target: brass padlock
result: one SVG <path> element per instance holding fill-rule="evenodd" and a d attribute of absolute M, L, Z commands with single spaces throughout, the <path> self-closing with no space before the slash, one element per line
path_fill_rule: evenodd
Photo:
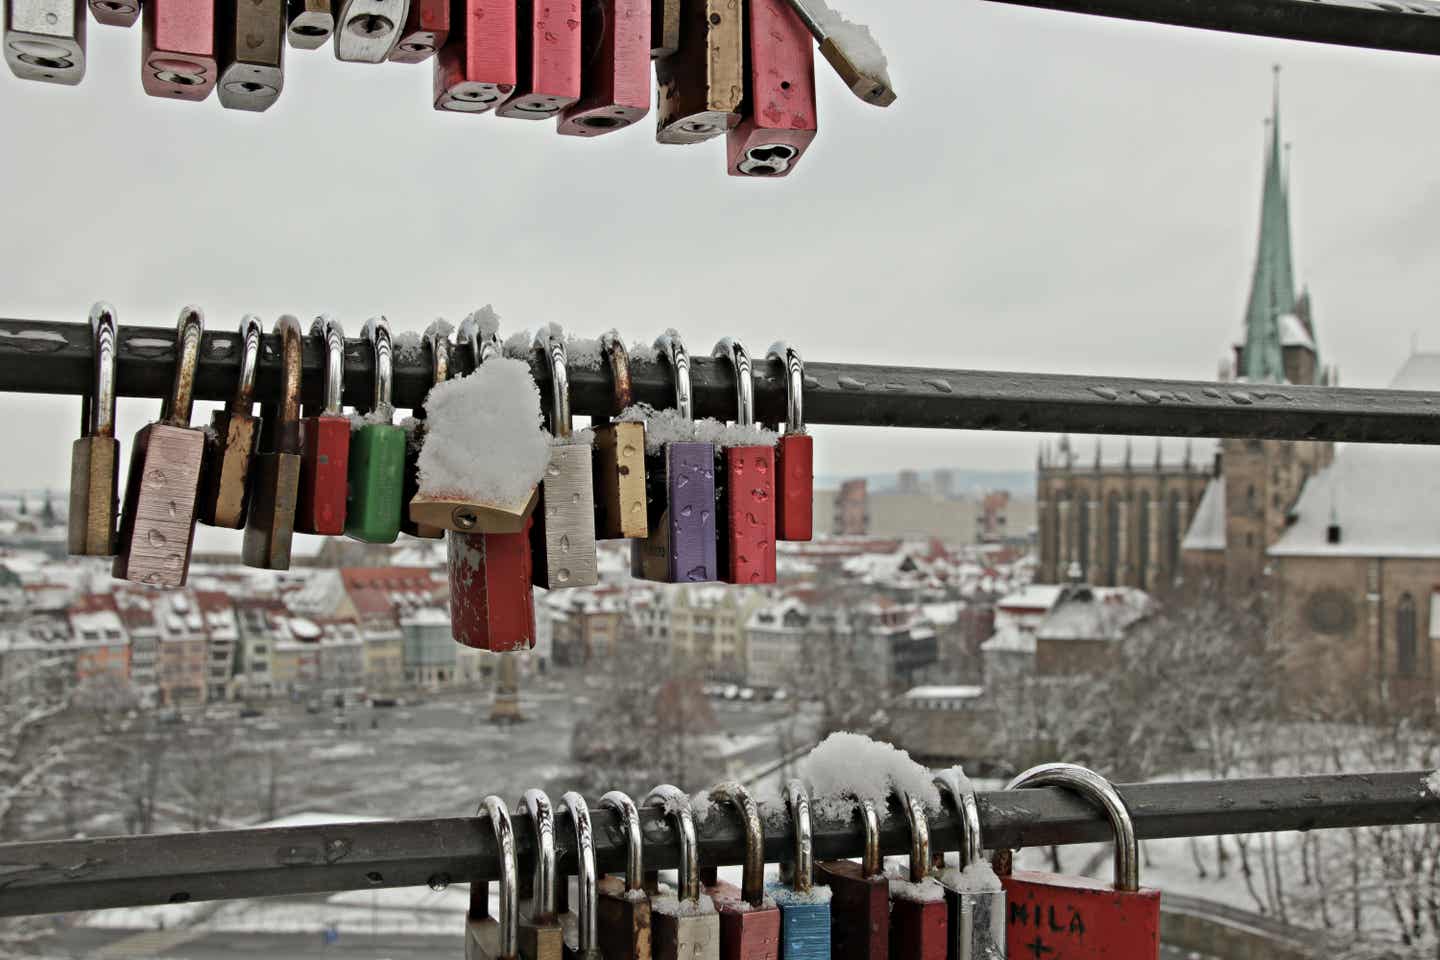
<path fill-rule="evenodd" d="M 403 501 L 405 505 L 401 520 L 401 532 L 414 537 L 428 539 L 442 539 L 446 533 L 444 527 L 415 520 L 409 508 L 419 490 L 419 453 L 425 439 L 424 407 L 423 402 L 413 410 L 413 424 L 407 427 L 406 467 Z M 449 325 L 442 321 L 435 321 L 426 330 L 423 338 L 431 356 L 432 387 L 449 379 L 450 357 L 448 333 Z"/>
<path fill-rule="evenodd" d="M 249 495 L 249 473 L 261 422 L 253 414 L 253 393 L 263 330 L 261 320 L 253 315 L 245 315 L 240 326 L 241 359 L 236 390 L 228 408 L 212 413 L 210 429 L 207 433 L 201 492 L 197 508 L 198 521 L 208 525 L 236 529 L 245 527 Z"/>
<path fill-rule="evenodd" d="M 536 337 L 535 346 L 544 351 L 550 367 L 552 389 L 550 461 L 540 486 L 540 497 L 532 530 L 535 584 L 547 589 L 569 588 L 596 585 L 598 578 L 594 515 L 594 495 L 591 440 L 574 437 L 572 427 L 565 342 L 559 335 L 543 330 Z"/>
<path fill-rule="evenodd" d="M 299 498 L 303 443 L 300 433 L 300 413 L 303 334 L 298 319 L 286 314 L 276 323 L 275 333 L 280 337 L 283 369 L 282 398 L 277 410 L 266 417 L 254 471 L 254 497 L 242 544 L 242 559 L 245 565 L 265 569 L 289 570 L 296 511 Z"/>
<path fill-rule="evenodd" d="M 743 29 L 744 7 L 742 0 L 682 0 L 679 13 L 679 48 L 671 55 L 655 61 L 658 93 L 656 141 L 667 144 L 692 144 L 720 136 L 739 123 L 744 86 L 743 69 Z"/>
<path fill-rule="evenodd" d="M 522 909 L 518 940 L 520 956 L 526 960 L 563 960 L 563 933 L 556 914 L 555 861 L 556 855 L 554 813 L 548 797 L 541 789 L 525 790 L 523 800 L 534 833 L 535 865 L 528 909 Z"/>
<path fill-rule="evenodd" d="M 485 798 L 477 812 L 486 814 L 495 833 L 501 869 L 498 919 L 489 915 L 489 883 L 483 880 L 471 881 L 470 902 L 466 925 L 465 960 L 515 960 L 517 955 L 518 913 L 518 871 L 513 827 L 506 804 L 499 797 L 492 795 Z"/>
<path fill-rule="evenodd" d="M 162 407 L 161 420 L 141 428 L 134 440 L 112 576 L 156 587 L 178 587 L 186 582 L 196 519 L 196 505 L 205 439 L 204 431 L 189 426 L 195 374 L 203 335 L 203 317 L 199 308 L 188 306 L 182 310 L 178 323 L 174 388 Z"/>
<path fill-rule="evenodd" d="M 650 901 L 644 890 L 643 843 L 638 811 L 630 796 L 620 791 L 609 791 L 600 800 L 601 807 L 612 811 L 619 817 L 626 840 L 626 868 L 623 880 L 616 877 L 603 877 L 598 884 L 597 919 L 599 948 L 605 960 L 651 960 L 651 918 Z"/>
<path fill-rule="evenodd" d="M 601 539 L 645 539 L 649 533 L 646 493 L 645 428 L 643 421 L 601 422 L 597 419 L 594 428 L 594 489 L 596 497 L 596 538 Z M 618 334 L 611 330 L 601 338 L 601 350 L 608 362 L 614 386 L 612 412 L 616 415 L 623 413 L 633 402 L 627 352 Z"/>
<path fill-rule="evenodd" d="M 677 896 L 672 898 L 652 898 L 652 956 L 657 960 L 719 960 L 720 938 L 719 916 L 709 898 L 702 900 L 696 834 L 690 801 L 685 793 L 673 785 L 661 784 L 646 797 L 646 805 L 663 807 L 672 819 L 680 840 L 681 851 Z"/>
<path fill-rule="evenodd" d="M 92 338 L 94 385 L 83 399 L 81 437 L 72 444 L 71 477 L 68 522 L 68 551 L 69 555 L 114 556 L 116 548 L 116 528 L 119 445 L 115 432 L 117 326 L 113 309 L 108 303 L 96 303 L 89 314 Z"/>

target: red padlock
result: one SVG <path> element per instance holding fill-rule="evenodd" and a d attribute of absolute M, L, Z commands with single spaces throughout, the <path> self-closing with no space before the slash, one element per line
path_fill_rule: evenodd
<path fill-rule="evenodd" d="M 946 906 L 943 887 L 929 875 L 931 862 L 929 834 L 923 803 L 907 794 L 901 794 L 901 802 L 911 833 L 911 848 L 908 883 L 898 882 L 891 886 L 890 954 L 900 960 L 947 960 L 948 950 Z"/>
<path fill-rule="evenodd" d="M 582 19 L 582 75 L 580 99 L 562 112 L 558 125 L 559 134 L 575 136 L 598 136 L 633 124 L 648 113 L 650 101 L 650 45 L 651 41 L 650 0 L 584 0 Z"/>
<path fill-rule="evenodd" d="M 535 645 L 536 624 L 533 600 L 530 538 L 531 518 L 527 517 L 523 532 L 511 534 L 470 534 L 448 531 L 448 561 L 452 634 L 455 641 L 463 645 L 492 652 L 527 651 Z"/>
<path fill-rule="evenodd" d="M 1108 884 L 1088 878 L 1063 876 L 1033 871 L 1017 871 L 1000 877 L 1008 900 L 1007 921 L 1008 957 L 1018 960 L 1047 956 L 1072 960 L 1159 960 L 1160 891 L 1140 887 L 1138 845 L 1130 815 L 1119 793 L 1108 781 L 1086 768 L 1068 764 L 1051 763 L 1031 768 L 1014 779 L 1006 788 L 1058 786 L 1074 790 L 1107 814 L 1116 834 L 1114 884 Z"/>
<path fill-rule="evenodd" d="M 403 26 L 398 40 L 387 57 L 391 62 L 419 63 L 429 58 L 445 45 L 450 31 L 451 0 L 410 0 L 406 21 Z"/>
<path fill-rule="evenodd" d="M 216 7 L 212 0 L 145 0 L 142 9 L 142 87 L 147 94 L 167 99 L 204 100 L 215 86 L 217 72 L 215 15 Z"/>
<path fill-rule="evenodd" d="M 782 340 L 772 345 L 767 352 L 767 360 L 780 359 L 785 367 L 787 398 L 787 414 L 784 434 L 778 438 L 776 450 L 776 525 L 777 539 L 787 541 L 810 541 L 813 536 L 813 440 L 805 431 L 803 411 L 804 366 L 799 350 Z"/>
<path fill-rule="evenodd" d="M 318 415 L 304 417 L 301 422 L 302 452 L 299 500 L 297 504 L 295 530 L 300 533 L 338 536 L 344 534 L 351 425 L 349 419 L 342 415 L 342 401 L 345 337 L 340 322 L 327 315 L 315 319 L 310 335 L 320 337 L 324 346 L 324 407 Z"/>
<path fill-rule="evenodd" d="M 746 68 L 747 96 L 741 111 L 743 120 L 727 134 L 728 175 L 742 177 L 782 177 L 790 174 L 817 133 L 813 45 L 809 31 L 786 0 L 750 0 L 746 5 Z"/>
<path fill-rule="evenodd" d="M 769 445 L 749 444 L 725 447 L 722 452 L 723 478 L 716 479 L 721 522 L 724 528 L 718 540 L 720 573 L 725 582 L 733 584 L 768 584 L 776 581 L 774 472 L 776 451 Z M 753 426 L 753 374 L 748 353 L 738 339 L 724 338 L 716 346 L 711 355 L 728 360 L 736 378 L 737 412 L 736 424 L 741 427 Z"/>
<path fill-rule="evenodd" d="M 865 838 L 864 854 L 860 863 L 849 860 L 816 863 L 815 882 L 828 885 L 832 892 L 832 956 L 837 960 L 887 960 L 889 955 L 890 913 L 889 886 L 881 856 L 878 818 L 874 803 L 868 799 L 857 799 L 857 810 L 864 826 Z"/>
<path fill-rule="evenodd" d="M 518 78 L 514 94 L 498 107 L 497 114 L 502 117 L 533 120 L 554 117 L 578 100 L 581 92 L 581 0 L 518 0 L 516 46 L 518 57 Z"/>
<path fill-rule="evenodd" d="M 746 834 L 746 852 L 740 889 L 728 883 L 714 883 L 707 888 L 720 915 L 720 960 L 779 960 L 782 916 L 775 903 L 766 899 L 764 888 L 764 834 L 758 806 L 749 792 L 738 781 L 725 781 L 715 786 L 709 795 L 712 802 L 730 804 L 741 817 Z"/>
<path fill-rule="evenodd" d="M 466 113 L 483 113 L 493 109 L 514 93 L 517 81 L 516 0 L 454 0 L 449 37 L 434 61 L 434 107 L 438 110 Z"/>

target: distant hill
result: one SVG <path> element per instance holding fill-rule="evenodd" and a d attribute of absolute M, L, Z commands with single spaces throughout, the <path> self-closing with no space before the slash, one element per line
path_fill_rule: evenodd
<path fill-rule="evenodd" d="M 952 477 L 952 494 L 975 494 L 997 490 L 1004 490 L 1016 495 L 1034 496 L 1036 486 L 1036 476 L 1034 470 L 981 470 L 956 468 L 948 471 Z M 864 474 L 871 492 L 893 492 L 898 484 L 898 473 Z M 857 476 L 833 475 L 816 475 L 816 489 L 838 489 L 843 481 L 857 478 Z M 934 490 L 936 470 L 917 471 L 922 488 Z"/>

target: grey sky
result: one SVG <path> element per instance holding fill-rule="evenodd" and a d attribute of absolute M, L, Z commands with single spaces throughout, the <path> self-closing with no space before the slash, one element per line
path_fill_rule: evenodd
<path fill-rule="evenodd" d="M 1298 277 L 1312 287 L 1322 357 L 1340 365 L 1346 385 L 1383 385 L 1406 357 L 1412 333 L 1437 349 L 1434 266 L 1440 235 L 1434 60 L 1099 20 L 984 3 L 848 0 L 847 12 L 871 23 L 888 51 L 900 100 L 887 112 L 859 104 L 819 62 L 821 136 L 797 173 L 783 182 L 741 182 L 724 177 L 723 144 L 660 148 L 646 127 L 588 141 L 555 136 L 552 125 L 437 113 L 430 108 L 430 67 L 343 65 L 326 51 L 288 51 L 286 92 L 265 115 L 144 97 L 138 79 L 140 31 L 90 26 L 88 75 L 79 89 L 0 79 L 6 229 L 0 235 L 4 316 L 82 320 L 93 299 L 110 299 L 124 324 L 171 326 L 182 303 L 198 302 L 212 328 L 234 329 L 242 313 L 337 313 L 354 336 L 367 315 L 384 312 L 398 331 L 494 302 L 509 331 L 552 319 L 585 336 L 613 326 L 637 340 L 676 325 L 697 351 L 730 334 L 758 350 L 783 335 L 815 359 L 1209 378 L 1240 325 L 1255 242 L 1271 62 L 1284 63 L 1283 134 L 1295 144 L 1291 199 Z M 940 465 L 1022 467 L 1033 462 L 1037 436 L 823 428 L 817 432 L 817 471 L 829 473 Z M 77 400 L 0 397 L 9 444 L 5 486 L 65 482 Z M 122 401 L 120 428 L 125 445 L 155 404 Z"/>

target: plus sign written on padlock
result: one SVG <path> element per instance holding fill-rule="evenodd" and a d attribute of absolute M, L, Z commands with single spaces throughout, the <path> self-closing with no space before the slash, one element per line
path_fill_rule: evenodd
<path fill-rule="evenodd" d="M 1055 953 L 1054 949 L 1045 944 L 1041 938 L 1037 935 L 1033 941 L 1024 945 L 1024 949 L 1028 951 L 1030 955 L 1038 960 Z"/>

